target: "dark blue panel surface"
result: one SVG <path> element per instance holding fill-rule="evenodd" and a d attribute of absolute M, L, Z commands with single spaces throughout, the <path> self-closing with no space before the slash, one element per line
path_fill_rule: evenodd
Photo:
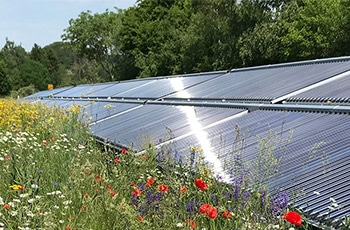
<path fill-rule="evenodd" d="M 33 98 L 48 97 L 51 95 L 54 96 L 54 95 L 68 90 L 74 87 L 71 86 L 69 87 L 57 88 L 57 89 L 42 91 L 39 92 L 31 95 L 27 97 L 29 98 Z"/>
<path fill-rule="evenodd" d="M 105 83 L 103 84 L 84 85 L 82 85 L 76 86 L 68 90 L 58 93 L 57 93 L 53 96 L 58 97 L 86 97 L 93 96 L 94 93 L 103 89 L 106 89 L 114 85 L 114 83 Z"/>
<path fill-rule="evenodd" d="M 214 78 L 223 74 L 223 72 L 213 72 L 213 73 L 184 76 L 165 78 L 159 78 L 154 81 L 150 82 L 150 84 L 145 85 L 126 92 L 116 94 L 113 96 L 120 97 L 129 97 L 152 98 L 158 98 L 166 96 L 182 90 L 194 85 L 201 83 Z M 179 95 L 181 96 L 181 92 Z"/>
<path fill-rule="evenodd" d="M 146 79 L 140 79 L 136 80 L 124 81 L 113 84 L 112 83 L 110 87 L 103 88 L 105 89 L 98 90 L 92 93 L 91 96 L 98 97 L 110 97 L 118 94 L 122 94 L 123 92 L 127 92 L 130 90 L 137 90 L 139 87 L 146 86 L 156 80 L 150 78 Z"/>
<path fill-rule="evenodd" d="M 284 66 L 260 68 L 254 68 L 240 69 L 206 82 L 197 86 L 192 87 L 187 90 L 191 98 L 224 98 L 247 97 L 271 97 L 276 98 L 280 97 L 328 78 L 341 73 L 350 69 L 350 65 L 348 61 L 342 62 L 333 62 L 318 64 Z"/>
<path fill-rule="evenodd" d="M 319 98 L 349 98 L 350 96 L 350 73 L 349 76 L 342 77 L 342 78 L 331 81 L 326 84 L 314 88 L 302 93 L 298 94 L 293 97 L 297 98 L 306 98 L 310 100 L 313 100 Z M 292 102 L 294 101 L 289 101 Z"/>
<path fill-rule="evenodd" d="M 94 135 L 108 139 L 117 143 L 127 146 L 132 146 L 137 149 L 141 149 L 145 147 L 142 145 L 149 141 L 156 144 L 166 139 L 173 138 L 192 132 L 197 132 L 203 126 L 209 125 L 217 121 L 237 113 L 242 110 L 230 109 L 217 109 L 213 110 L 209 108 L 199 108 L 175 106 L 146 105 L 126 113 L 122 113 L 92 125 L 91 129 Z"/>
<path fill-rule="evenodd" d="M 117 103 L 110 102 L 89 102 L 86 107 L 85 112 L 87 117 L 89 118 L 90 122 L 95 122 L 99 120 L 103 119 L 107 117 L 114 116 L 114 115 L 125 111 L 138 106 L 137 104 Z"/>

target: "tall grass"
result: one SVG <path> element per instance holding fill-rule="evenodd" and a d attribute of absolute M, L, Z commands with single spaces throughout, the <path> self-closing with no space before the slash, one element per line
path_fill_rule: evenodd
<path fill-rule="evenodd" d="M 307 229 L 308 225 L 304 220 L 300 226 L 285 215 L 289 210 L 288 203 L 290 198 L 288 193 L 282 191 L 270 193 L 264 186 L 252 186 L 250 172 L 242 167 L 231 171 L 231 183 L 224 183 L 220 178 L 216 178 L 203 161 L 196 161 L 195 166 L 185 163 L 181 164 L 161 155 L 153 146 L 148 146 L 142 155 L 136 154 L 130 150 L 123 149 L 119 152 L 97 145 L 89 134 L 88 127 L 79 120 L 80 106 L 74 106 L 66 111 L 56 107 L 50 108 L 41 104 L 20 103 L 10 100 L 0 100 L 0 221 L 0 228 L 7 229 L 138 229 L 264 229 Z M 196 154 L 202 154 L 198 146 L 189 146 L 189 151 Z"/>

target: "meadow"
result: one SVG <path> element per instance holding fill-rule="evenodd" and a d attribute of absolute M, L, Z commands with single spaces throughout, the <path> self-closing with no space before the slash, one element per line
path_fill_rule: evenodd
<path fill-rule="evenodd" d="M 309 229 L 308 224 L 298 212 L 288 205 L 291 198 L 289 194 L 283 191 L 270 191 L 262 185 L 257 186 L 251 183 L 249 171 L 242 167 L 229 170 L 231 177 L 229 184 L 214 176 L 202 157 L 195 165 L 176 162 L 161 156 L 159 150 L 148 144 L 143 154 L 136 153 L 129 149 L 111 149 L 106 145 L 98 144 L 89 133 L 87 121 L 81 121 L 81 106 L 74 106 L 69 109 L 51 107 L 38 103 L 20 103 L 14 100 L 2 99 L 0 106 L 0 229 L 100 229 L 131 229 L 193 229 L 208 230 L 231 229 Z M 201 155 L 201 149 L 197 146 L 189 146 L 189 152 Z"/>

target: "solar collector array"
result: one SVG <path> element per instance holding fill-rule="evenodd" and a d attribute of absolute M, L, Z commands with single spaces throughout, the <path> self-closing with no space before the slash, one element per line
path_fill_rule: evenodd
<path fill-rule="evenodd" d="M 318 217 L 327 211 L 330 197 L 335 198 L 342 208 L 331 211 L 330 217 L 334 221 L 338 218 L 343 221 L 345 214 L 350 214 L 350 192 L 345 188 L 350 188 L 349 174 L 350 170 L 350 126 L 349 111 L 342 114 L 322 113 L 315 108 L 306 112 L 287 111 L 284 103 L 295 105 L 313 103 L 309 98 L 318 97 L 326 98 L 319 105 L 327 105 L 327 98 L 344 98 L 345 102 L 350 92 L 349 75 L 345 74 L 342 78 L 333 78 L 350 70 L 350 63 L 348 58 L 322 60 L 239 69 L 227 73 L 223 71 L 199 74 L 144 79 L 113 83 L 80 86 L 53 93 L 53 98 L 47 92 L 27 98 L 31 100 L 39 95 L 44 97 L 42 101 L 48 104 L 55 102 L 64 107 L 82 103 L 85 107 L 86 117 L 94 117 L 90 127 L 93 135 L 102 140 L 109 140 L 117 146 L 132 147 L 142 152 L 145 140 L 150 141 L 159 147 L 161 151 L 171 154 L 176 159 L 182 161 L 189 155 L 189 146 L 197 146 L 203 148 L 206 154 L 215 155 L 223 171 L 233 166 L 235 151 L 242 147 L 241 160 L 250 166 L 258 156 L 260 140 L 269 136 L 276 139 L 276 147 L 273 152 L 275 158 L 281 160 L 278 173 L 270 180 L 264 180 L 271 190 L 284 189 L 291 193 L 305 191 L 292 202 L 295 206 L 303 209 L 310 219 L 317 221 Z M 256 108 L 248 111 L 244 109 L 244 104 L 249 105 L 253 102 L 257 103 L 271 103 L 275 98 L 280 98 L 276 109 L 269 111 Z M 225 98 L 242 103 L 241 109 L 225 107 Z M 244 136 L 244 144 L 236 140 L 238 128 Z M 294 92 L 300 93 L 283 99 L 283 97 Z M 219 105 L 214 108 L 208 102 Z M 104 101 L 99 101 L 99 97 L 104 97 Z M 291 129 L 294 134 L 290 140 Z M 326 80 L 325 85 L 318 84 Z M 314 191 L 321 193 L 318 197 Z M 181 105 L 182 100 L 188 103 Z M 157 106 L 151 103 L 157 101 Z M 333 226 L 338 226 L 338 222 Z"/>

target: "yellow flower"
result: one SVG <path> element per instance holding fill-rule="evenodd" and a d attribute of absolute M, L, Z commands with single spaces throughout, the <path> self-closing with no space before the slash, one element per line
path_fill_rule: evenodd
<path fill-rule="evenodd" d="M 17 185 L 16 184 L 9 186 L 11 189 L 16 190 L 24 190 L 24 187 L 21 185 Z"/>

